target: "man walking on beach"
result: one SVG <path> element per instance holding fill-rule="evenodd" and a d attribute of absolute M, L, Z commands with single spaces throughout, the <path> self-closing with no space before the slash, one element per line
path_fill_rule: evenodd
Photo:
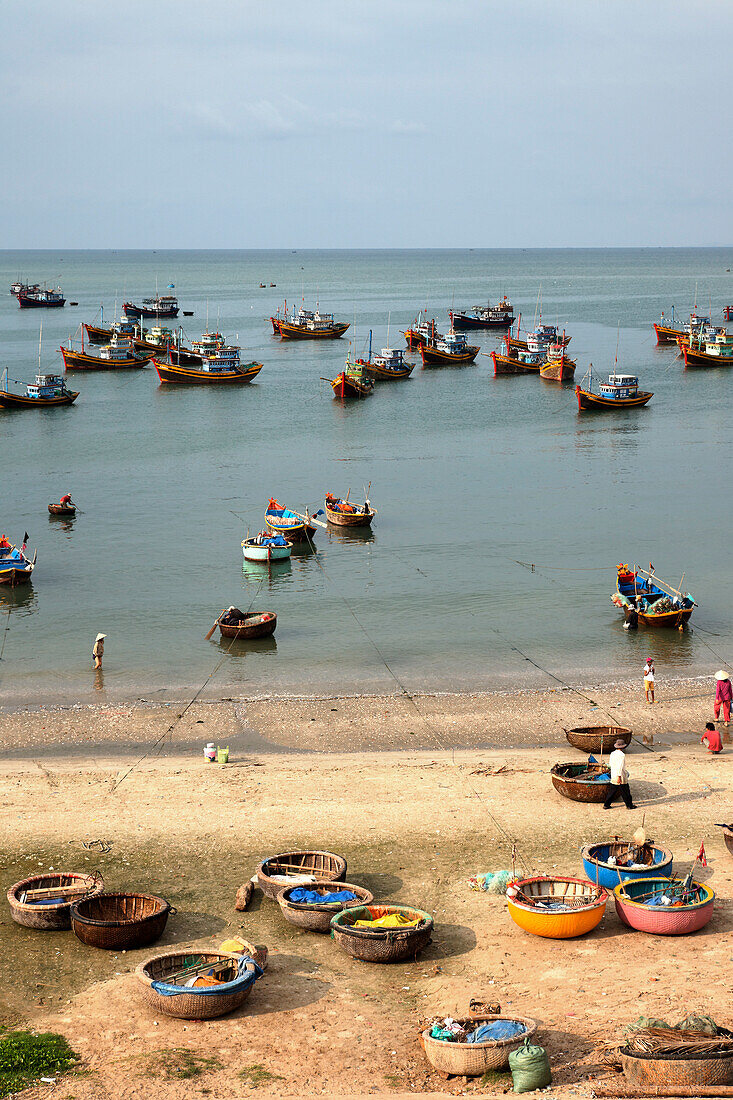
<path fill-rule="evenodd" d="M 611 774 L 611 789 L 604 803 L 604 809 L 609 809 L 614 801 L 616 801 L 619 797 L 623 799 L 627 809 L 637 809 L 632 801 L 630 791 L 624 751 L 626 743 L 620 739 L 614 743 L 614 750 L 609 757 L 609 762 Z"/>

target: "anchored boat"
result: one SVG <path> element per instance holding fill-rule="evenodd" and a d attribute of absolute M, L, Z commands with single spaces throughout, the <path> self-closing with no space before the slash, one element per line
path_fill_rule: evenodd
<path fill-rule="evenodd" d="M 169 346 L 167 360 L 154 358 L 153 362 L 161 383 L 204 384 L 243 384 L 252 381 L 262 369 L 262 363 L 253 362 L 245 365 L 240 364 L 240 346 L 227 345 L 212 338 L 221 335 L 207 333 L 201 341 L 194 342 L 192 355 L 199 356 L 199 361 L 194 365 L 185 365 L 180 361 L 179 350 Z"/>
<path fill-rule="evenodd" d="M 370 526 L 376 513 L 371 507 L 370 500 L 366 498 L 363 505 L 356 504 L 348 500 L 348 493 L 346 499 L 336 497 L 328 492 L 325 497 L 324 508 L 328 523 L 341 527 L 359 527 Z"/>
<path fill-rule="evenodd" d="M 283 535 L 261 530 L 256 536 L 245 538 L 241 544 L 245 560 L 253 562 L 266 563 L 285 560 L 291 556 L 291 545 Z"/>
<path fill-rule="evenodd" d="M 624 409 L 645 406 L 652 397 L 654 393 L 638 390 L 638 377 L 628 374 L 613 373 L 609 375 L 608 382 L 599 384 L 597 393 L 593 389 L 592 363 L 580 386 L 576 386 L 575 392 L 577 396 L 579 411 L 618 411 Z"/>
<path fill-rule="evenodd" d="M 152 358 L 152 354 L 135 354 L 131 341 L 114 333 L 109 343 L 102 347 L 98 355 L 91 355 L 85 352 L 82 335 L 82 351 L 75 351 L 71 346 L 71 337 L 68 348 L 62 345 L 59 349 L 62 355 L 66 371 L 93 370 L 101 370 L 105 371 L 143 368 L 148 365 Z"/>
<path fill-rule="evenodd" d="M 724 332 L 720 332 L 712 336 L 691 337 L 688 342 L 680 345 L 686 367 L 728 367 L 733 366 L 733 335 Z"/>
<path fill-rule="evenodd" d="M 0 539 L 0 585 L 12 587 L 29 582 L 35 567 L 37 556 L 37 551 L 35 552 L 32 560 L 25 555 L 25 543 L 20 550 L 9 542 L 4 534 Z"/>
<path fill-rule="evenodd" d="M 269 319 L 273 326 L 273 334 L 283 339 L 333 339 L 341 337 L 349 328 L 349 324 L 335 321 L 333 314 L 320 312 L 318 302 L 314 311 L 308 310 L 302 307 L 296 312 L 294 308 L 288 316 L 286 301 L 282 317 L 279 311 Z"/>
<path fill-rule="evenodd" d="M 273 612 L 258 613 L 250 612 L 243 612 L 234 606 L 224 611 L 217 621 L 221 636 L 232 639 L 243 640 L 269 637 L 274 633 L 277 623 L 277 615 Z"/>
<path fill-rule="evenodd" d="M 617 590 L 611 597 L 612 602 L 624 612 L 625 620 L 633 625 L 639 624 L 650 627 L 681 628 L 688 622 L 696 605 L 693 596 L 688 592 L 684 593 L 656 577 L 651 565 L 649 571 L 622 562 L 617 569 Z"/>
<path fill-rule="evenodd" d="M 434 343 L 443 337 L 437 332 L 435 319 L 428 320 L 421 312 L 413 323 L 413 325 L 402 333 L 405 337 L 408 349 L 415 350 L 424 344 L 430 342 Z"/>
<path fill-rule="evenodd" d="M 488 300 L 487 305 L 476 305 L 470 310 L 456 312 L 450 311 L 451 327 L 455 330 L 498 328 L 506 328 L 514 322 L 514 313 L 512 305 L 505 295 L 494 307 Z"/>
<path fill-rule="evenodd" d="M 577 365 L 575 361 L 566 355 L 566 344 L 561 340 L 547 347 L 545 362 L 540 365 L 540 376 L 546 380 L 562 382 L 572 380 Z"/>
<path fill-rule="evenodd" d="M 359 399 L 370 396 L 374 390 L 375 380 L 369 370 L 369 364 L 362 360 L 352 360 L 349 355 L 346 360 L 345 369 L 333 379 L 326 379 L 332 387 L 335 398 Z"/>
<path fill-rule="evenodd" d="M 157 295 L 143 300 L 142 305 L 138 306 L 130 302 L 125 302 L 122 307 L 127 318 L 172 318 L 177 317 L 179 310 L 178 297 L 171 295 Z"/>
<path fill-rule="evenodd" d="M 420 344 L 420 350 L 423 366 L 465 365 L 473 363 L 480 349 L 478 346 L 468 345 L 465 333 L 451 331 L 433 342 L 428 342 Z"/>
<path fill-rule="evenodd" d="M 34 383 L 26 385 L 26 394 L 14 393 L 8 389 L 7 368 L 5 374 L 5 388 L 0 390 L 0 407 L 11 409 L 44 408 L 71 405 L 79 396 L 78 392 L 67 389 L 63 376 L 52 374 L 37 374 Z"/>
<path fill-rule="evenodd" d="M 59 287 L 55 292 L 37 285 L 27 286 L 21 284 L 15 293 L 20 308 L 36 308 L 63 307 L 66 300 Z"/>
<path fill-rule="evenodd" d="M 308 514 L 304 516 L 281 506 L 275 498 L 270 498 L 264 517 L 267 526 L 270 530 L 282 535 L 291 543 L 311 543 L 316 533 L 316 528 Z"/>

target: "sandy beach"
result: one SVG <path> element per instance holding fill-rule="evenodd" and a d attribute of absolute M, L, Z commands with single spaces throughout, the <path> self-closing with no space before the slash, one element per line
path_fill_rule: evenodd
<path fill-rule="evenodd" d="M 505 1074 L 490 1083 L 441 1078 L 429 1069 L 417 1040 L 421 1021 L 433 1015 L 466 1012 L 472 997 L 539 1020 L 538 1038 L 551 1054 L 555 1095 L 587 1094 L 591 1083 L 616 1076 L 600 1054 L 597 1042 L 616 1036 L 641 1013 L 675 1021 L 695 1008 L 730 1017 L 729 952 L 733 863 L 713 822 L 730 819 L 728 752 L 711 759 L 697 742 L 711 706 L 709 682 L 683 681 L 660 686 L 660 703 L 646 707 L 635 684 L 620 684 L 587 691 L 456 696 L 233 700 L 184 706 L 42 708 L 2 715 L 0 794 L 3 806 L 3 880 L 6 885 L 44 868 L 100 868 L 109 888 L 159 892 L 177 908 L 160 943 L 146 950 L 112 954 L 85 947 L 71 933 L 35 934 L 2 917 L 3 1021 L 59 1030 L 82 1056 L 82 1071 L 54 1092 L 81 1100 L 139 1096 L 152 1085 L 162 1097 L 266 1095 L 501 1092 L 511 1082 Z M 581 845 L 629 834 L 644 818 L 647 834 L 674 851 L 676 869 L 686 871 L 704 839 L 710 865 L 702 874 L 719 895 L 714 918 L 702 933 L 670 942 L 631 932 L 621 925 L 610 902 L 600 928 L 577 941 L 545 941 L 520 932 L 507 915 L 505 899 L 471 890 L 468 878 L 478 872 L 512 867 L 509 839 L 515 840 L 522 869 L 582 875 Z M 334 850 L 348 859 L 347 880 L 365 884 L 378 899 L 417 905 L 435 915 L 434 942 L 413 962 L 383 968 L 350 960 L 328 937 L 301 932 L 284 921 L 276 904 L 258 893 L 246 914 L 234 911 L 234 894 L 265 856 L 298 847 Z M 215 947 L 232 932 L 269 947 L 269 968 L 240 1012 L 205 1024 L 157 1017 L 139 1003 L 132 971 L 142 958 L 172 944 Z M 554 792 L 547 773 L 554 762 L 583 758 L 565 742 L 563 728 L 604 722 L 606 712 L 635 731 L 628 761 L 637 812 L 571 803 Z M 208 740 L 231 747 L 230 765 L 206 765 L 200 748 Z M 201 1071 L 192 1080 L 176 1076 L 183 1050 Z"/>

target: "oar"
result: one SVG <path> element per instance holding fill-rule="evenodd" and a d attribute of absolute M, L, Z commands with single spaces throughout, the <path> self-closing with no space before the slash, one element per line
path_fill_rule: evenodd
<path fill-rule="evenodd" d="M 314 524 L 328 530 L 327 524 L 320 521 L 311 516 L 304 516 L 301 514 L 294 511 L 293 510 L 293 514 L 304 520 L 308 524 Z"/>
<path fill-rule="evenodd" d="M 224 608 L 206 635 L 204 640 L 209 640 L 213 634 L 220 621 L 222 615 L 226 614 L 226 610 Z"/>

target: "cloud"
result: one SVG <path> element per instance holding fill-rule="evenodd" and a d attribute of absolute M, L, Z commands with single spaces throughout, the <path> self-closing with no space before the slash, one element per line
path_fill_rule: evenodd
<path fill-rule="evenodd" d="M 425 124 L 418 122 L 405 122 L 401 120 L 395 120 L 389 128 L 390 132 L 395 134 L 410 135 L 422 135 L 427 133 L 427 128 Z"/>

